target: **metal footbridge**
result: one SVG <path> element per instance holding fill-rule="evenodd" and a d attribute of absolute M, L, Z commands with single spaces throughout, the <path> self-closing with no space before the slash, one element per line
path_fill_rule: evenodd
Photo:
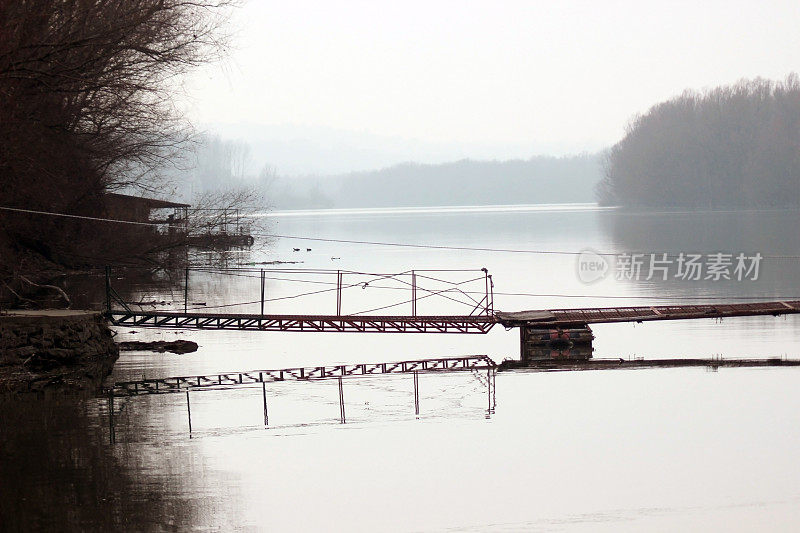
<path fill-rule="evenodd" d="M 218 314 L 200 313 L 125 311 L 112 310 L 108 315 L 111 322 L 118 326 L 162 328 L 272 331 L 378 333 L 487 333 L 497 322 L 493 316 L 417 316 L 279 315 L 237 314 Z"/>
<path fill-rule="evenodd" d="M 184 276 L 182 309 L 145 309 L 141 302 L 126 302 L 112 286 L 110 269 L 106 270 L 106 316 L 113 325 L 129 327 L 217 330 L 242 330 L 284 332 L 407 333 L 437 333 L 486 334 L 497 324 L 507 328 L 522 327 L 548 329 L 563 329 L 581 327 L 599 323 L 634 322 L 769 315 L 775 316 L 800 313 L 800 300 L 728 303 L 531 310 L 519 312 L 494 311 L 493 278 L 485 268 L 478 270 L 417 270 L 388 274 L 334 270 L 286 269 L 236 269 L 225 274 L 260 281 L 260 299 L 243 302 L 228 302 L 206 306 L 190 305 L 190 271 L 186 268 Z M 266 306 L 301 301 L 300 309 L 321 309 L 330 304 L 319 296 L 336 295 L 335 313 L 265 313 Z M 293 282 L 313 285 L 312 290 L 267 298 L 266 280 L 276 280 L 289 285 Z M 344 311 L 344 296 L 352 294 L 362 308 Z M 376 300 L 360 297 L 366 288 L 381 293 Z M 437 302 L 434 313 L 421 313 L 420 305 Z M 386 314 L 404 308 L 411 313 Z"/>
<path fill-rule="evenodd" d="M 800 301 L 759 302 L 727 304 L 559 309 L 516 312 L 495 312 L 490 315 L 413 316 L 331 315 L 266 315 L 256 314 L 121 310 L 115 309 L 105 312 L 112 325 L 131 327 L 217 330 L 241 330 L 287 332 L 408 333 L 441 333 L 486 334 L 497 324 L 510 328 L 523 326 L 555 329 L 585 326 L 589 324 L 751 316 L 776 316 L 800 313 Z"/>

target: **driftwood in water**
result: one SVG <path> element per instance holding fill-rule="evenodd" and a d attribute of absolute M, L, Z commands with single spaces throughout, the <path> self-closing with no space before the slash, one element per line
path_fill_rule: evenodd
<path fill-rule="evenodd" d="M 125 341 L 117 343 L 121 351 L 130 351 L 139 350 L 156 352 L 161 353 L 168 352 L 178 354 L 182 354 L 194 352 L 198 350 L 198 344 L 192 341 L 183 340 L 179 339 L 174 341 L 154 341 L 150 342 L 136 341 Z"/>

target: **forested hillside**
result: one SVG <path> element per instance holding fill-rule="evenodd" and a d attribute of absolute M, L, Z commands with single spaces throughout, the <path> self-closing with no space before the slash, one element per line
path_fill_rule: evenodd
<path fill-rule="evenodd" d="M 715 88 L 704 92 L 687 91 L 675 98 L 658 104 L 631 122 L 624 138 L 606 154 L 604 178 L 597 191 L 601 203 L 614 205 L 713 208 L 787 207 L 800 205 L 800 79 L 794 73 L 781 83 L 761 79 L 745 80 L 734 85 Z"/>

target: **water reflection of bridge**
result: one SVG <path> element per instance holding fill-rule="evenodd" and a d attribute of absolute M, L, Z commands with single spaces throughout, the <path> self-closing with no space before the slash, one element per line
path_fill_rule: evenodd
<path fill-rule="evenodd" d="M 180 376 L 117 382 L 103 391 L 108 403 L 109 438 L 111 443 L 116 442 L 115 398 L 124 398 L 144 395 L 185 393 L 189 434 L 192 430 L 190 391 L 227 390 L 260 386 L 262 393 L 264 427 L 269 426 L 267 384 L 287 381 L 310 382 L 338 379 L 340 423 L 346 423 L 346 407 L 344 395 L 344 380 L 403 374 L 412 376 L 415 414 L 420 417 L 419 375 L 461 372 L 471 372 L 487 389 L 487 416 L 495 412 L 496 402 L 495 382 L 496 378 L 496 363 L 486 355 L 470 355 L 468 356 L 434 358 L 403 361 L 319 366 L 218 373 L 206 375 Z"/>
<path fill-rule="evenodd" d="M 116 396 L 132 396 L 146 394 L 164 394 L 205 389 L 225 389 L 237 387 L 258 385 L 270 382 L 291 381 L 313 381 L 335 379 L 366 377 L 391 374 L 403 374 L 466 371 L 493 371 L 496 365 L 490 358 L 484 355 L 471 355 L 458 357 L 449 357 L 392 362 L 367 363 L 315 366 L 241 372 L 218 373 L 207 375 L 184 376 L 147 379 L 123 382 L 116 382 L 108 392 Z"/>

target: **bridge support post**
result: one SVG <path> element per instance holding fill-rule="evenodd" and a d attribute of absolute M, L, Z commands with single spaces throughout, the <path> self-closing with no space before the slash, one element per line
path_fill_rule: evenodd
<path fill-rule="evenodd" d="M 487 414 L 492 414 L 494 410 L 493 409 L 492 401 L 493 395 L 493 372 L 491 368 L 487 368 L 487 381 L 488 403 L 488 409 Z"/>
<path fill-rule="evenodd" d="M 263 269 L 260 270 L 261 293 L 261 300 L 260 313 L 263 317 L 264 314 L 265 294 L 265 273 Z"/>
<path fill-rule="evenodd" d="M 269 425 L 269 414 L 267 411 L 267 386 L 262 377 L 261 386 L 261 394 L 264 399 L 264 425 L 267 426 Z"/>
<path fill-rule="evenodd" d="M 414 398 L 415 406 L 415 414 L 418 418 L 420 413 L 419 398 L 419 381 L 418 372 L 414 370 L 413 375 Z"/>
<path fill-rule="evenodd" d="M 343 384 L 342 379 L 340 376 L 338 379 L 339 394 L 340 408 L 340 423 L 344 424 L 346 422 L 345 409 L 343 393 Z"/>
<path fill-rule="evenodd" d="M 417 299 L 416 295 L 417 291 L 416 280 L 416 274 L 414 270 L 412 270 L 411 275 L 411 280 L 412 302 L 412 316 L 416 316 L 417 312 Z"/>
<path fill-rule="evenodd" d="M 497 370 L 494 368 L 491 369 L 492 382 L 492 386 L 491 411 L 493 415 L 496 410 L 496 380 Z"/>
<path fill-rule="evenodd" d="M 337 288 L 336 292 L 337 298 L 337 310 L 336 315 L 341 317 L 342 303 L 342 272 L 337 270 Z"/>
<path fill-rule="evenodd" d="M 189 270 L 188 266 L 185 270 L 184 296 L 184 313 L 188 313 L 188 302 L 189 280 Z"/>
<path fill-rule="evenodd" d="M 187 408 L 188 420 L 189 435 L 191 439 L 192 431 L 191 414 L 190 401 L 190 397 L 188 389 L 186 393 Z"/>
<path fill-rule="evenodd" d="M 589 359 L 592 355 L 592 341 L 594 337 L 588 325 L 578 326 L 571 328 L 543 328 L 541 324 L 522 324 L 520 328 L 520 362 L 539 361 L 550 359 Z"/>
<path fill-rule="evenodd" d="M 493 296 L 493 290 L 494 286 L 492 276 L 491 274 L 488 275 L 489 287 L 489 314 L 490 314 L 494 313 Z"/>
<path fill-rule="evenodd" d="M 485 293 L 484 297 L 481 302 L 485 303 L 483 311 L 485 315 L 490 316 L 491 314 L 490 292 L 489 285 L 489 280 L 488 269 L 484 267 L 485 268 L 480 269 L 484 272 L 485 282 Z"/>

